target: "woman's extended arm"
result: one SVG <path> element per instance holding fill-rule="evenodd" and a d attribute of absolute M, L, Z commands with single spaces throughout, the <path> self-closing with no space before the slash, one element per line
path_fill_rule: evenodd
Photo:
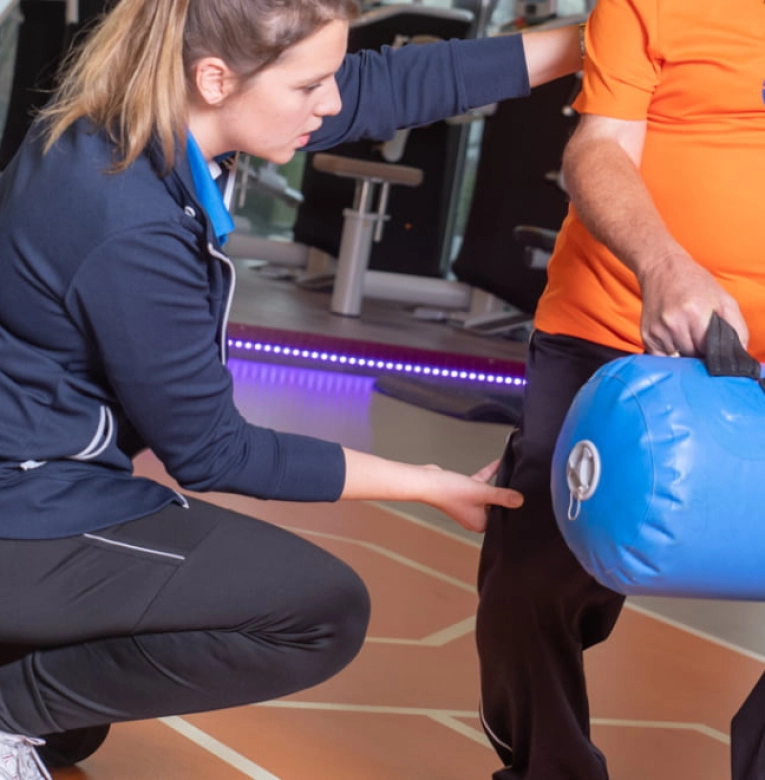
<path fill-rule="evenodd" d="M 363 452 L 344 448 L 346 463 L 345 484 L 340 499 L 417 501 L 434 507 L 451 517 L 464 527 L 473 531 L 484 531 L 486 524 L 486 507 L 493 504 L 513 508 L 520 506 L 523 500 L 521 495 L 515 491 L 490 485 L 489 481 L 495 474 L 498 462 L 491 463 L 472 476 L 468 476 L 443 469 L 434 465 L 420 466 L 393 461 Z"/>
<path fill-rule="evenodd" d="M 533 87 L 575 72 L 582 68 L 582 46 L 581 25 L 576 24 L 542 31 L 530 31 L 522 33 L 530 86 Z"/>
<path fill-rule="evenodd" d="M 579 25 L 570 25 L 550 30 L 493 36 L 479 39 L 453 40 L 421 45 L 409 45 L 396 49 L 384 47 L 382 51 L 369 51 L 348 55 L 336 76 L 344 108 L 337 116 L 325 118 L 323 126 L 313 134 L 307 150 L 329 149 L 341 143 L 364 138 L 391 139 L 397 129 L 431 123 L 499 101 L 528 95 L 529 87 L 578 71 L 582 65 Z"/>

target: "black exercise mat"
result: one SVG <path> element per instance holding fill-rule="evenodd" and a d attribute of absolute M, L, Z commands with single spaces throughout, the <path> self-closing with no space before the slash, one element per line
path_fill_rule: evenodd
<path fill-rule="evenodd" d="M 377 391 L 394 398 L 435 412 L 470 421 L 516 424 L 520 416 L 523 394 L 523 388 L 519 386 L 488 386 L 455 382 L 410 376 L 381 376 L 376 381 L 374 387 Z"/>

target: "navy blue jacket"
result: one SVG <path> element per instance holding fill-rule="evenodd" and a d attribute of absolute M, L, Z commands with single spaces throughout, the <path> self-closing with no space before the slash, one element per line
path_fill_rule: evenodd
<path fill-rule="evenodd" d="M 132 457 L 149 446 L 181 486 L 196 491 L 218 490 L 266 498 L 306 501 L 338 499 L 344 485 L 345 465 L 341 446 L 302 436 L 279 433 L 248 424 L 234 406 L 231 377 L 225 366 L 226 326 L 234 282 L 232 267 L 213 235 L 207 216 L 198 202 L 185 158 L 165 177 L 151 148 L 123 173 L 107 173 L 114 149 L 105 135 L 81 121 L 72 126 L 46 155 L 35 126 L 0 180 L 0 538 L 54 538 L 86 532 L 147 515 L 182 497 L 163 485 L 132 475 Z M 359 137 L 391 138 L 397 128 L 427 123 L 502 99 L 528 94 L 529 86 L 520 35 L 476 41 L 460 41 L 348 55 L 337 77 L 344 110 L 327 120 L 312 139 L 310 149 L 328 148 Z"/>

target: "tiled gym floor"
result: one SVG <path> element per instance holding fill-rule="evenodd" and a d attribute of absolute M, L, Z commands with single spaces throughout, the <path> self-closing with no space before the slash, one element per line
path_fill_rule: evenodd
<path fill-rule="evenodd" d="M 474 586 L 479 539 L 420 507 L 360 503 L 313 505 L 267 502 L 214 494 L 208 498 L 291 529 L 349 561 L 365 579 L 372 595 L 373 615 L 366 647 L 348 668 L 327 683 L 284 700 L 225 711 L 116 726 L 103 748 L 77 768 L 55 773 L 56 780 L 224 780 L 246 777 L 262 780 L 488 780 L 498 763 L 482 735 L 477 717 L 477 669 L 473 633 L 476 600 Z M 689 627 L 656 611 L 657 604 L 630 603 L 609 642 L 587 653 L 594 739 L 607 755 L 614 780 L 724 780 L 728 775 L 728 730 L 731 715 L 759 675 L 763 660 L 754 649 L 733 646 L 724 634 L 713 636 Z M 372 378 L 232 360 L 240 408 L 254 422 L 289 430 L 302 430 L 402 459 L 437 460 L 450 468 L 474 469 L 498 453 L 506 433 L 503 426 L 457 420 L 412 407 L 372 391 Z M 710 612 L 725 609 L 730 626 L 748 616 L 742 605 L 709 605 Z M 167 479 L 152 455 L 140 457 L 138 471 Z"/>

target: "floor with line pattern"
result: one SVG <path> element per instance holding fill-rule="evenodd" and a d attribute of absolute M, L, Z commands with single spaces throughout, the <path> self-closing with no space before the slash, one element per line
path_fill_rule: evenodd
<path fill-rule="evenodd" d="M 218 712 L 117 725 L 102 748 L 78 767 L 53 773 L 56 780 L 236 780 L 488 780 L 499 764 L 481 731 L 477 715 L 477 664 L 474 644 L 475 576 L 480 539 L 422 507 L 354 502 L 329 506 L 267 502 L 217 494 L 206 498 L 288 528 L 340 556 L 356 568 L 371 590 L 373 613 L 367 641 L 356 661 L 329 682 L 283 700 Z M 684 624 L 683 604 L 631 600 L 610 641 L 585 654 L 592 702 L 593 738 L 608 758 L 613 780 L 723 780 L 728 777 L 728 735 L 730 718 L 764 667 L 758 636 L 747 646 L 738 642 L 736 625 L 751 620 L 746 605 L 693 604 L 698 613 Z M 499 452 L 507 432 L 502 425 L 466 422 L 421 410 L 373 391 L 373 378 L 249 361 L 231 361 L 240 409 L 255 423 L 331 437 L 348 445 L 415 462 L 436 460 L 451 468 L 476 469 Z M 158 462 L 149 453 L 138 460 L 138 472 L 170 482 Z M 724 608 L 729 629 L 713 634 L 699 610 L 705 606 L 712 617 Z"/>

